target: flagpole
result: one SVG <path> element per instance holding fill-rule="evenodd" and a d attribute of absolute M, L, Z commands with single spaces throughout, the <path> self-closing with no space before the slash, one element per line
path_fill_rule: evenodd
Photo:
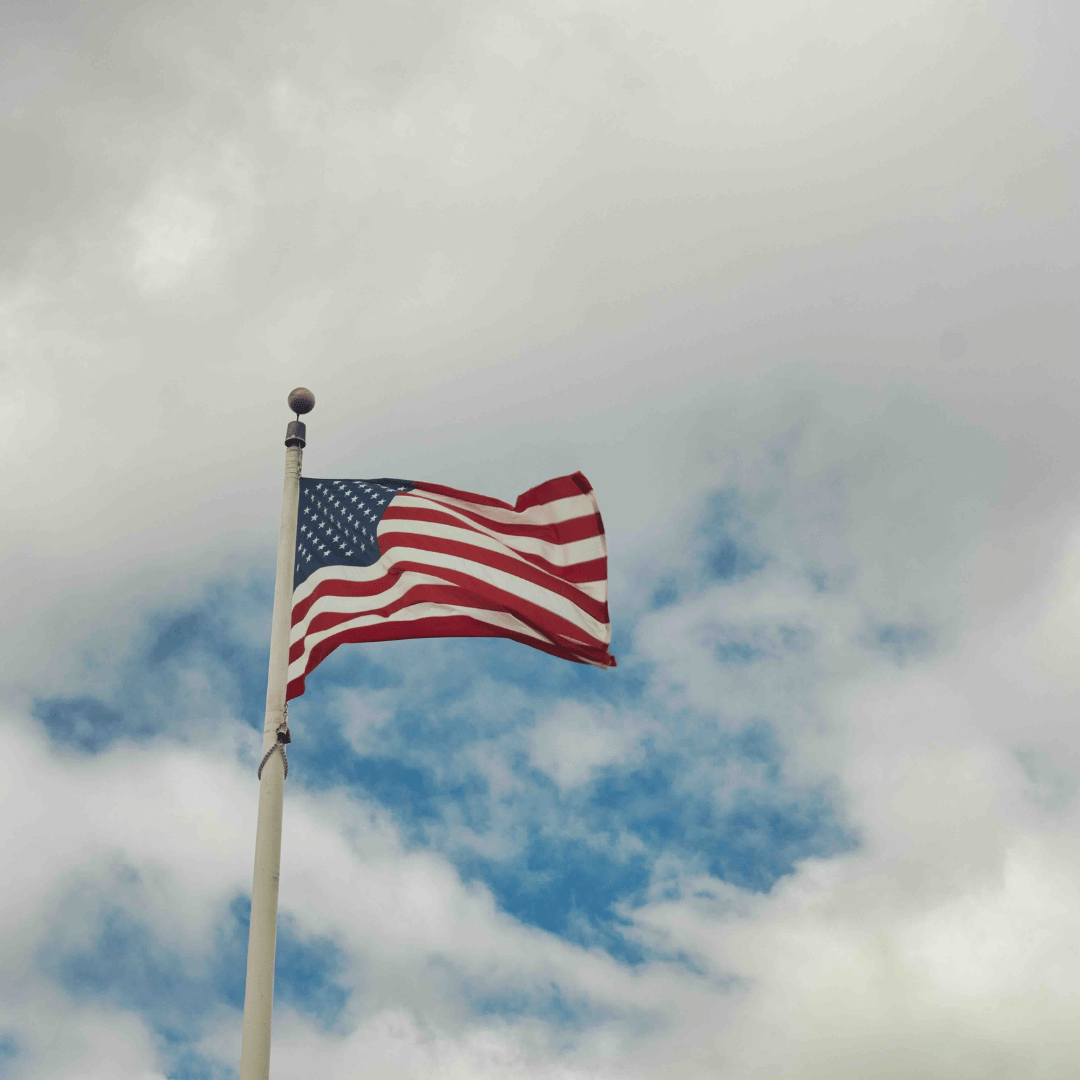
<path fill-rule="evenodd" d="M 287 673 L 301 464 L 307 429 L 299 417 L 314 408 L 314 394 L 302 386 L 289 393 L 288 404 L 298 418 L 287 425 L 283 496 L 278 547 L 260 781 L 239 1079 L 244 1080 L 268 1080 L 269 1070 L 284 783 L 287 766 L 283 747 L 289 740 L 286 712 Z"/>

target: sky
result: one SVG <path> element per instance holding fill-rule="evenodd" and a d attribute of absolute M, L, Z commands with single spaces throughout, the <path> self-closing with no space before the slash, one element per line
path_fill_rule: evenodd
<path fill-rule="evenodd" d="M 301 5 L 243 0 L 77 4 L 9 0 L 0 14 L 0 432 L 6 461 L 0 568 L 8 615 L 0 628 L 0 1076 L 7 1080 L 227 1080 L 237 1077 L 263 703 L 289 389 L 312 388 L 305 475 L 425 479 L 510 500 L 542 480 L 581 469 L 595 487 L 608 533 L 614 671 L 579 667 L 508 641 L 410 641 L 339 649 L 291 707 L 271 1075 L 376 1080 L 704 1080 L 1055 1080 L 1075 1075 L 1080 978 L 1080 385 L 1077 362 L 1080 13 L 1062 0 L 724 0 L 453 0 Z"/>

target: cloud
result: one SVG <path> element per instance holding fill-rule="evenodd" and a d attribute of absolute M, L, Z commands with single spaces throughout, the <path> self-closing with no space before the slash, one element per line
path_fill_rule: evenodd
<path fill-rule="evenodd" d="M 569 701 L 556 708 L 553 714 L 538 720 L 529 737 L 531 759 L 537 767 L 550 776 L 562 788 L 573 788 L 585 783 L 602 767 L 614 765 L 625 767 L 641 739 L 641 731 L 635 731 L 629 718 L 610 709 L 598 717 L 589 710 Z"/>
<path fill-rule="evenodd" d="M 10 481 L 1 518 L 5 705 L 0 968 L 0 1067 L 15 1076 L 225 1076 L 235 1065 L 260 720 L 286 391 L 303 383 L 317 393 L 304 466 L 311 475 L 405 475 L 511 497 L 542 478 L 582 467 L 598 490 L 610 544 L 616 672 L 583 671 L 503 642 L 410 642 L 334 654 L 293 710 L 274 1069 L 325 1074 L 581 1077 L 1066 1076 L 1075 979 L 1075 729 L 1076 411 L 1074 15 L 1039 4 L 778 2 L 769 6 L 378 4 L 366 8 L 223 5 L 5 9 L 0 117 L 11 164 L 0 178 L 0 421 Z"/>

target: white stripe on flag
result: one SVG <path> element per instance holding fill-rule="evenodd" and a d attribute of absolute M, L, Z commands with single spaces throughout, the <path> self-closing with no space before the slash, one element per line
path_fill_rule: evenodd
<path fill-rule="evenodd" d="M 567 566 L 603 558 L 606 554 L 606 545 L 602 535 L 556 545 L 533 537 L 519 535 L 511 536 L 497 534 L 464 519 L 461 526 L 412 519 L 383 517 L 376 532 L 379 537 L 391 532 L 436 537 L 474 545 L 520 558 L 519 552 L 538 555 L 557 566 Z"/>

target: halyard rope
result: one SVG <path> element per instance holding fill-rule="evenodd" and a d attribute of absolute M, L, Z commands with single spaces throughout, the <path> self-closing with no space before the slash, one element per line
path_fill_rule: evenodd
<path fill-rule="evenodd" d="M 287 778 L 289 766 L 285 746 L 291 739 L 291 734 L 289 730 L 287 721 L 288 707 L 286 703 L 284 714 L 284 718 L 278 726 L 275 743 L 265 752 L 257 771 L 257 777 L 261 782 L 261 775 L 265 765 L 275 751 L 280 751 L 282 757 L 284 770 L 284 778 Z"/>

